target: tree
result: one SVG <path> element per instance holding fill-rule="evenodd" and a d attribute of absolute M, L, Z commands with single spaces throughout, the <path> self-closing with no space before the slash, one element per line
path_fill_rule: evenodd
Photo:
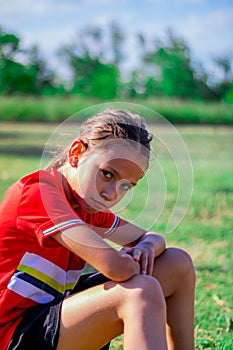
<path fill-rule="evenodd" d="M 119 65 L 123 59 L 124 55 L 123 54 L 123 50 L 122 50 L 124 39 L 124 35 L 120 27 L 116 22 L 112 22 L 110 25 L 110 35 L 113 57 L 112 63 L 118 66 L 120 66 Z"/>
<path fill-rule="evenodd" d="M 55 79 L 56 75 L 55 74 L 52 70 L 48 68 L 46 61 L 41 57 L 40 52 L 38 46 L 35 45 L 24 51 L 27 56 L 28 64 L 28 68 L 34 71 L 35 76 L 34 77 L 34 89 L 31 91 L 33 94 L 33 90 L 35 94 L 55 94 L 57 91 L 57 87 L 55 83 Z"/>
<path fill-rule="evenodd" d="M 214 89 L 219 99 L 222 99 L 228 101 L 233 101 L 233 77 L 232 60 L 231 56 L 224 56 L 220 57 L 215 57 L 214 62 L 220 70 L 222 74 L 222 79 L 215 85 Z"/>
<path fill-rule="evenodd" d="M 20 70 L 20 65 L 15 65 L 13 61 L 16 53 L 19 49 L 19 45 L 20 39 L 16 36 L 13 34 L 11 34 L 4 32 L 2 28 L 0 28 L 0 92 L 4 92 L 9 93 L 11 92 L 11 87 L 12 83 L 11 80 L 13 77 L 14 68 Z"/>
<path fill-rule="evenodd" d="M 113 65 L 109 64 L 105 64 L 101 63 L 99 59 L 93 59 L 91 60 L 89 56 L 82 58 L 77 58 L 73 59 L 73 65 L 75 68 L 75 77 L 73 86 L 70 93 L 76 93 L 82 95 L 104 99 L 110 99 L 116 97 L 118 92 L 119 71 L 117 67 Z"/>
<path fill-rule="evenodd" d="M 7 94 L 19 93 L 28 94 L 42 94 L 45 88 L 50 87 L 51 89 L 55 89 L 54 84 L 54 74 L 50 71 L 47 68 L 46 62 L 41 59 L 39 53 L 39 49 L 35 46 L 27 50 L 22 50 L 20 39 L 15 34 L 7 33 L 0 28 L 0 93 Z M 21 56 L 21 61 L 17 58 Z"/>
<path fill-rule="evenodd" d="M 195 73 L 192 67 L 190 52 L 189 48 L 184 40 L 174 35 L 171 30 L 167 32 L 167 42 L 165 43 L 157 40 L 153 49 L 144 54 L 143 61 L 148 65 L 154 67 L 154 83 L 150 77 L 147 82 L 147 85 L 152 86 L 157 86 L 160 93 L 169 96 L 176 96 L 184 98 L 191 97 L 196 98 L 199 96 L 198 87 L 195 78 Z M 150 87 L 150 93 L 152 92 Z"/>
<path fill-rule="evenodd" d="M 118 94 L 120 75 L 120 71 L 115 62 L 120 60 L 120 50 L 119 45 L 121 39 L 117 27 L 111 27 L 111 33 L 110 37 L 114 42 L 107 45 L 105 34 L 101 28 L 95 26 L 93 27 L 88 27 L 81 31 L 76 41 L 70 45 L 63 46 L 58 53 L 65 61 L 68 65 L 71 71 L 72 77 L 72 82 L 70 92 L 83 95 L 105 99 L 115 98 Z M 109 46 L 115 49 L 109 50 Z M 113 52 L 113 54 L 109 56 L 109 52 Z"/>

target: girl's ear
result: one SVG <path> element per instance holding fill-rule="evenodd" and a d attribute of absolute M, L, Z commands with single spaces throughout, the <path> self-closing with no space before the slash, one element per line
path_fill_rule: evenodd
<path fill-rule="evenodd" d="M 86 150 L 86 148 L 84 144 L 81 140 L 77 139 L 71 144 L 69 151 L 69 162 L 72 167 L 77 167 L 78 163 L 78 159 L 81 154 Z"/>

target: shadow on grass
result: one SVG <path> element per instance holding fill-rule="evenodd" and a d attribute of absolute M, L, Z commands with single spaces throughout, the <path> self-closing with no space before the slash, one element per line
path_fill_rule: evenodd
<path fill-rule="evenodd" d="M 23 137 L 22 136 L 20 133 L 14 132 L 4 132 L 0 131 L 0 139 L 6 139 L 13 138 L 11 139 L 15 138 L 19 139 Z"/>
<path fill-rule="evenodd" d="M 233 193 L 233 187 L 218 187 L 220 188 L 213 189 L 213 191 L 211 192 L 218 193 Z"/>
<path fill-rule="evenodd" d="M 195 265 L 195 269 L 196 271 L 205 272 L 213 273 L 214 272 L 219 272 L 223 273 L 228 271 L 229 269 L 229 267 L 227 266 L 212 266 L 208 265 L 200 266 Z"/>
<path fill-rule="evenodd" d="M 25 146 L 7 145 L 9 146 L 4 146 L 0 147 L 0 154 L 10 155 L 23 156 L 37 156 L 42 155 L 44 147 L 40 146 Z"/>

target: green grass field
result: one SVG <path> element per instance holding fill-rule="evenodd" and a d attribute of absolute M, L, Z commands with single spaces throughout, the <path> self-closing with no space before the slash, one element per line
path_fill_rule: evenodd
<path fill-rule="evenodd" d="M 21 97 L 22 96 L 0 96 L 0 121 L 39 122 L 49 122 L 58 123 L 77 112 L 91 106 L 104 103 L 106 101 L 90 98 L 81 97 L 77 95 L 69 96 L 37 97 L 27 96 Z M 123 102 L 142 105 L 160 113 L 172 123 L 197 124 L 228 125 L 233 125 L 233 104 L 215 101 L 204 101 L 184 100 L 176 98 L 169 98 L 155 97 L 157 98 L 142 99 L 138 98 L 129 100 L 119 99 Z M 154 115 L 150 113 L 146 116 L 147 122 L 154 123 Z M 79 117 L 81 119 L 85 118 L 85 114 L 80 114 Z M 119 102 L 119 100 L 110 102 Z"/>
<path fill-rule="evenodd" d="M 167 245 L 181 247 L 187 250 L 193 258 L 197 276 L 195 325 L 196 349 L 206 349 L 229 350 L 233 348 L 233 302 L 232 297 L 233 275 L 233 264 L 232 260 L 233 244 L 233 160 L 232 156 L 233 142 L 233 127 L 179 126 L 178 130 L 187 145 L 191 157 L 194 175 L 193 192 L 192 199 L 186 215 L 180 225 L 170 235 L 164 232 L 168 217 L 175 203 L 177 192 L 177 178 L 174 166 L 165 151 L 158 148 L 157 153 L 167 181 L 167 194 L 165 204 L 161 215 L 152 228 L 165 235 Z M 9 185 L 21 176 L 36 169 L 40 166 L 41 151 L 54 126 L 43 125 L 15 124 L 1 123 L 0 128 L 0 192 L 1 198 Z M 123 214 L 130 218 L 137 216 L 141 208 L 132 202 Z M 153 210 L 147 210 L 140 219 L 142 224 L 154 221 Z M 140 184 L 138 202 L 141 203 L 140 198 L 147 195 L 147 185 L 144 181 Z M 122 337 L 112 341 L 111 349 L 122 349 Z M 157 173 L 153 174 L 156 182 Z"/>

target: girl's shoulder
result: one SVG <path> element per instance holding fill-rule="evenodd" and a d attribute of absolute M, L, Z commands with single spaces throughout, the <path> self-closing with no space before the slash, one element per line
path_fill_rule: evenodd
<path fill-rule="evenodd" d="M 45 170 L 38 170 L 34 172 L 29 174 L 28 174 L 21 178 L 9 187 L 7 191 L 4 196 L 1 206 L 2 206 L 6 203 L 11 202 L 12 204 L 12 200 L 15 204 L 21 201 L 23 195 L 26 194 L 27 197 L 31 197 L 42 192 L 45 194 L 49 189 L 49 188 L 53 191 L 61 193 L 62 191 L 62 187 L 59 176 L 56 170 L 49 171 Z"/>
<path fill-rule="evenodd" d="M 52 168 L 51 171 L 45 170 L 38 170 L 32 173 L 26 175 L 19 180 L 20 183 L 24 185 L 32 183 L 42 183 L 47 182 L 53 184 L 59 184 L 60 186 L 60 180 L 57 169 L 56 168 Z"/>

